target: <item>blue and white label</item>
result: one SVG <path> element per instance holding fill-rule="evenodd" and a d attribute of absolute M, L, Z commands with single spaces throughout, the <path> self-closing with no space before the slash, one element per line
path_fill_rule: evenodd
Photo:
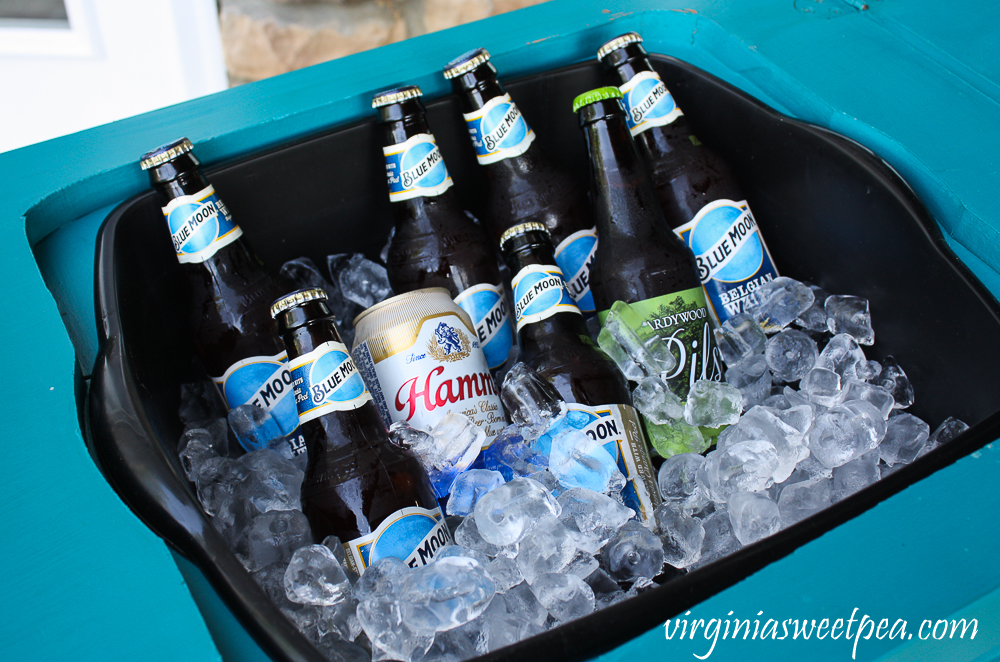
<path fill-rule="evenodd" d="M 485 165 L 523 154 L 530 146 L 534 139 L 535 135 L 526 122 L 518 107 L 513 103 L 509 94 L 488 100 L 483 107 L 471 113 L 463 114 L 479 163 Z"/>
<path fill-rule="evenodd" d="M 553 265 L 528 265 L 520 270 L 512 280 L 513 294 L 515 305 L 516 328 L 519 332 L 524 325 L 540 321 L 560 312 L 580 313 L 579 309 L 567 291 L 561 269 Z"/>
<path fill-rule="evenodd" d="M 422 196 L 438 196 L 452 186 L 453 182 L 433 135 L 429 134 L 417 134 L 402 143 L 383 148 L 385 159 L 390 201 L 399 201 Z"/>
<path fill-rule="evenodd" d="M 654 519 L 654 510 L 663 502 L 656 481 L 656 476 L 649 458 L 645 436 L 636 409 L 627 405 L 607 405 L 590 407 L 577 403 L 567 403 L 568 410 L 585 413 L 590 419 L 582 431 L 593 440 L 601 442 L 604 448 L 614 458 L 619 469 L 627 481 L 621 493 L 625 505 L 633 509 L 643 523 L 652 523 Z"/>
<path fill-rule="evenodd" d="M 344 544 L 348 565 L 360 575 L 372 564 L 383 558 L 394 557 L 401 559 L 412 569 L 431 563 L 440 549 L 452 543 L 452 537 L 439 508 L 428 510 L 417 507 L 407 507 L 397 511 L 388 517 L 371 533 Z"/>
<path fill-rule="evenodd" d="M 778 275 L 746 200 L 738 202 L 724 199 L 711 202 L 701 209 L 690 222 L 674 229 L 695 254 L 700 279 L 707 296 L 710 309 L 717 322 L 722 322 L 742 312 L 749 294 Z"/>
<path fill-rule="evenodd" d="M 462 292 L 454 299 L 455 303 L 468 313 L 473 322 L 490 370 L 501 367 L 507 360 L 513 341 L 513 328 L 510 322 L 504 290 L 500 285 L 480 284 L 471 287 Z"/>
<path fill-rule="evenodd" d="M 345 345 L 339 342 L 327 341 L 310 352 L 294 359 L 289 364 L 295 390 L 295 394 L 300 424 L 332 412 L 357 409 L 372 399 L 363 379 Z"/>
<path fill-rule="evenodd" d="M 272 357 L 260 356 L 250 357 L 239 361 L 229 367 L 222 377 L 212 378 L 220 390 L 229 409 L 248 404 L 257 405 L 270 414 L 284 435 L 290 435 L 299 425 L 298 411 L 295 403 L 293 378 L 286 360 L 286 354 L 283 352 Z"/>
<path fill-rule="evenodd" d="M 242 234 L 241 228 L 233 222 L 232 217 L 228 209 L 215 193 L 213 186 L 208 187 L 193 195 L 180 196 L 171 200 L 162 210 L 168 225 L 173 245 L 179 263 L 196 263 L 203 262 L 213 256 L 218 250 L 239 238 Z"/>
<path fill-rule="evenodd" d="M 623 101 L 627 111 L 627 123 L 633 136 L 655 126 L 666 126 L 683 114 L 658 74 L 651 71 L 645 71 L 637 74 L 619 88 L 623 95 Z"/>
<path fill-rule="evenodd" d="M 596 253 L 598 241 L 596 227 L 589 230 L 582 230 L 572 234 L 561 242 L 555 249 L 555 261 L 566 277 L 566 288 L 582 313 L 588 315 L 597 311 L 590 288 L 589 277 L 591 267 Z"/>

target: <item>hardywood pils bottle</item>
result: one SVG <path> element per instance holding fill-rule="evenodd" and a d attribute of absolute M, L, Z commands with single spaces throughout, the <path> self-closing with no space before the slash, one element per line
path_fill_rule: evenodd
<path fill-rule="evenodd" d="M 268 314 L 270 302 L 293 287 L 290 283 L 268 271 L 250 247 L 228 209 L 202 174 L 190 140 L 183 138 L 145 154 L 139 163 L 148 173 L 151 184 L 161 197 L 161 205 L 176 255 L 189 281 L 191 294 L 191 324 L 197 349 L 208 372 L 220 389 L 229 408 L 253 402 L 269 412 L 285 435 L 291 435 L 299 425 L 284 348 L 277 335 L 274 322 Z M 293 434 L 293 447 L 298 442 Z"/>
<path fill-rule="evenodd" d="M 298 290 L 274 302 L 270 310 L 287 351 L 301 431 L 308 449 L 308 463 L 301 491 L 302 508 L 317 542 L 332 534 L 343 540 L 348 564 L 359 574 L 374 562 L 386 556 L 396 556 L 414 567 L 431 562 L 437 550 L 452 541 L 424 468 L 410 452 L 392 444 L 363 379 L 339 335 L 323 289 Z"/>
<path fill-rule="evenodd" d="M 591 419 L 583 432 L 604 444 L 628 482 L 622 492 L 625 503 L 636 511 L 643 521 L 652 521 L 654 510 L 661 501 L 648 451 L 647 443 L 637 412 L 633 407 L 627 381 L 612 360 L 593 344 L 579 310 L 568 295 L 561 270 L 555 263 L 553 249 L 546 227 L 538 223 L 525 223 L 509 229 L 501 239 L 501 248 L 511 271 L 518 331 L 521 343 L 523 360 L 554 386 L 571 410 L 583 412 Z"/>
<path fill-rule="evenodd" d="M 390 199 L 395 217 L 395 229 L 388 253 L 387 267 L 389 280 L 394 292 L 399 294 L 429 287 L 444 287 L 472 319 L 490 370 L 499 368 L 506 362 L 513 342 L 513 329 L 508 316 L 506 301 L 494 246 L 487 233 L 466 214 L 451 188 L 452 180 L 426 120 L 419 87 L 409 86 L 385 91 L 375 95 L 372 104 L 378 111 L 383 140 Z"/>
<path fill-rule="evenodd" d="M 485 167 L 490 183 L 490 221 L 496 241 L 509 228 L 525 222 L 540 222 L 550 230 L 557 263 L 566 275 L 568 290 L 582 312 L 590 316 L 595 310 L 589 287 L 589 268 L 598 241 L 585 192 L 570 177 L 547 162 L 534 141 L 535 135 L 516 105 L 497 79 L 497 69 L 489 62 L 490 54 L 481 48 L 467 53 L 447 64 L 443 72 L 458 96 L 463 114 L 479 163 Z"/>
<path fill-rule="evenodd" d="M 637 33 L 630 32 L 609 41 L 599 49 L 598 56 L 619 81 L 630 131 L 650 170 L 651 177 L 668 223 L 694 252 L 700 278 L 705 288 L 711 311 L 719 322 L 741 313 L 747 296 L 761 285 L 775 278 L 778 274 L 746 200 L 727 163 L 694 136 L 689 123 L 650 62 Z"/>
<path fill-rule="evenodd" d="M 693 254 L 665 223 L 663 213 L 649 179 L 647 168 L 631 137 L 619 89 L 606 86 L 578 96 L 573 105 L 584 133 L 590 160 L 595 212 L 601 239 L 591 272 L 591 283 L 599 318 L 602 324 L 615 301 L 627 302 L 667 343 L 677 360 L 677 367 L 666 378 L 676 394 L 684 400 L 691 386 L 698 379 L 723 380 L 723 362 L 712 333 L 713 326 Z"/>

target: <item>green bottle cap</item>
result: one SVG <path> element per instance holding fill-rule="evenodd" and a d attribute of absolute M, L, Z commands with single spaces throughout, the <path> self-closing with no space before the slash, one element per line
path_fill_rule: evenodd
<path fill-rule="evenodd" d="M 617 87 L 608 86 L 595 89 L 577 96 L 573 102 L 573 112 L 577 112 L 581 108 L 585 106 L 602 100 L 622 98 L 622 94 Z"/>

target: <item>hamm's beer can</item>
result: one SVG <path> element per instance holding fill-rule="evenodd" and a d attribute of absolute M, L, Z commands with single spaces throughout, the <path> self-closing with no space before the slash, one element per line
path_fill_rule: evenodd
<path fill-rule="evenodd" d="M 352 355 L 387 426 L 402 420 L 417 428 L 427 431 L 449 412 L 461 413 L 473 420 L 486 434 L 487 445 L 507 426 L 497 389 L 471 319 L 453 300 L 446 288 L 427 288 L 413 291 L 390 298 L 367 309 L 354 319 L 356 335 Z"/>

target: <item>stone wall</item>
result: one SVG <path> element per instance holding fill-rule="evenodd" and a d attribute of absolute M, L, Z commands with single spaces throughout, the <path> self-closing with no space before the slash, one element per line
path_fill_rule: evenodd
<path fill-rule="evenodd" d="M 222 38 L 230 80 L 233 85 L 261 79 L 423 34 L 436 31 L 543 2 L 546 0 L 220 0 Z"/>

